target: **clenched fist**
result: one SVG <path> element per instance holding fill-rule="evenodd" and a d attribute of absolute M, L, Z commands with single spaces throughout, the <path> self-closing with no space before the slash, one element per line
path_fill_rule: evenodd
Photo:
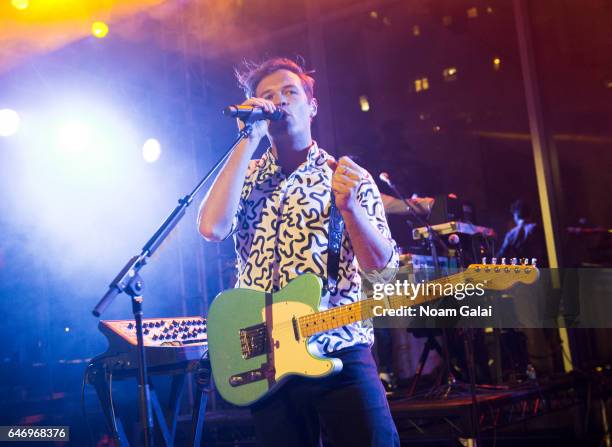
<path fill-rule="evenodd" d="M 358 189 L 361 183 L 369 178 L 368 173 L 362 168 L 348 157 L 344 156 L 337 161 L 331 159 L 327 160 L 327 164 L 333 170 L 332 185 L 332 190 L 335 196 L 336 205 L 340 211 L 344 211 L 353 212 L 359 204 L 357 200 Z"/>

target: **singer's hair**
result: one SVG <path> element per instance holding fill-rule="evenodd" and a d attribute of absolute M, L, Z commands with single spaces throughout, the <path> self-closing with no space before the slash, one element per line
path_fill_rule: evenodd
<path fill-rule="evenodd" d="M 303 88 L 309 100 L 314 97 L 314 87 L 315 81 L 310 75 L 314 71 L 306 71 L 303 67 L 303 60 L 298 59 L 298 63 L 288 58 L 276 57 L 257 63 L 245 61 L 243 70 L 236 69 L 235 72 L 239 85 L 244 91 L 247 98 L 254 97 L 257 86 L 263 78 L 279 70 L 287 70 L 296 74 L 301 80 Z"/>

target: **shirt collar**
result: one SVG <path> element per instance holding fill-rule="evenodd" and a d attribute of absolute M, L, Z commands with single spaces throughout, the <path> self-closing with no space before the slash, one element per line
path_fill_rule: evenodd
<path fill-rule="evenodd" d="M 326 152 L 318 147 L 317 143 L 314 140 L 308 152 L 306 161 L 299 166 L 295 172 L 313 169 L 319 169 L 326 164 L 326 160 L 331 157 Z M 280 172 L 280 166 L 276 158 L 272 152 L 271 146 L 262 156 L 262 163 L 261 170 L 264 172 L 268 172 L 273 173 Z"/>

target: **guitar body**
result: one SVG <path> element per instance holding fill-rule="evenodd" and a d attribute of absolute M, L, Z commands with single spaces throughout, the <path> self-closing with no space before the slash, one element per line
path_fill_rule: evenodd
<path fill-rule="evenodd" d="M 362 300 L 318 312 L 322 288 L 321 280 L 313 274 L 305 274 L 296 278 L 277 293 L 271 294 L 245 289 L 232 289 L 218 295 L 209 309 L 207 328 L 209 356 L 216 386 L 222 397 L 229 402 L 241 406 L 251 405 L 278 389 L 289 378 L 296 375 L 314 378 L 324 377 L 342 370 L 342 363 L 339 359 L 318 357 L 310 354 L 307 348 L 309 336 L 375 316 L 374 308 L 379 307 L 382 301 L 371 299 Z M 511 265 L 505 265 L 503 258 L 501 265 L 473 264 L 462 272 L 432 281 L 426 284 L 456 284 L 476 283 L 489 290 L 505 290 L 517 283 L 532 284 L 538 279 L 539 273 L 533 259 L 531 266 L 526 262 L 519 264 L 514 258 Z M 443 296 L 428 296 L 422 293 L 410 297 L 400 294 L 386 297 L 386 306 L 397 309 L 427 303 Z"/>
<path fill-rule="evenodd" d="M 343 365 L 339 359 L 322 358 L 311 355 L 307 348 L 308 338 L 301 335 L 297 325 L 297 318 L 318 312 L 322 288 L 321 280 L 316 275 L 306 274 L 298 277 L 278 292 L 267 296 L 262 292 L 246 289 L 231 289 L 217 296 L 209 309 L 207 329 L 210 362 L 216 387 L 226 401 L 239 406 L 245 406 L 256 402 L 277 389 L 289 378 L 297 375 L 315 378 L 328 376 L 341 370 Z"/>

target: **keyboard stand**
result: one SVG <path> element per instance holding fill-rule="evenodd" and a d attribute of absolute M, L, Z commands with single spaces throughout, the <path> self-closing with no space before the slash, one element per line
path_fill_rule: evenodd
<path fill-rule="evenodd" d="M 162 435 L 165 447 L 173 447 L 176 433 L 178 415 L 185 382 L 185 371 L 174 369 L 165 373 L 165 375 L 173 375 L 172 380 L 168 407 L 165 415 L 151 381 L 149 382 L 151 386 L 150 395 L 154 418 Z M 116 445 L 120 447 L 130 447 L 121 419 L 113 412 L 109 384 L 109 374 L 102 368 L 93 363 L 88 366 L 87 377 L 87 383 L 94 386 L 103 411 L 108 428 Z M 205 413 L 210 387 L 210 380 L 211 372 L 208 358 L 206 356 L 199 361 L 195 375 L 197 390 L 192 417 L 192 429 L 189 446 L 197 447 L 201 446 L 201 438 L 204 426 Z M 122 371 L 113 375 L 113 380 L 123 380 L 129 378 L 136 378 L 135 372 L 126 373 Z"/>

